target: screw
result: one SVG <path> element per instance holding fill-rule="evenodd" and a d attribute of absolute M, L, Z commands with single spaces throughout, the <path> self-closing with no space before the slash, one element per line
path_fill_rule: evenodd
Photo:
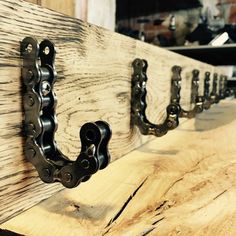
<path fill-rule="evenodd" d="M 51 171 L 47 168 L 43 169 L 42 170 L 42 177 L 45 178 L 49 178 L 51 174 Z"/>
<path fill-rule="evenodd" d="M 167 125 L 170 129 L 173 125 L 172 121 L 168 121 L 167 124 Z"/>
<path fill-rule="evenodd" d="M 51 91 L 51 86 L 48 81 L 43 81 L 42 84 L 41 89 L 41 93 L 42 91 L 43 96 L 47 96 Z"/>
<path fill-rule="evenodd" d="M 30 43 L 26 45 L 25 50 L 26 53 L 31 53 L 33 49 L 32 43 L 31 45 Z"/>
<path fill-rule="evenodd" d="M 63 176 L 63 177 L 66 183 L 67 182 L 68 183 L 72 181 L 72 175 L 68 172 L 66 172 Z"/>
<path fill-rule="evenodd" d="M 28 70 L 26 77 L 29 82 L 32 81 L 32 80 L 34 76 L 33 72 L 30 70 Z"/>
<path fill-rule="evenodd" d="M 35 102 L 33 97 L 29 95 L 27 101 L 27 103 L 29 106 L 33 106 Z"/>
<path fill-rule="evenodd" d="M 89 157 L 93 156 L 95 153 L 95 145 L 92 144 L 89 148 L 88 147 L 87 153 Z"/>
<path fill-rule="evenodd" d="M 33 123 L 31 123 L 27 125 L 27 132 L 31 134 L 35 134 L 36 133 L 35 126 Z"/>
<path fill-rule="evenodd" d="M 81 161 L 81 164 L 82 168 L 87 169 L 90 167 L 90 164 L 88 160 L 86 159 L 85 159 Z"/>
<path fill-rule="evenodd" d="M 35 150 L 32 148 L 28 149 L 26 149 L 26 156 L 29 158 L 34 158 L 36 154 Z"/>

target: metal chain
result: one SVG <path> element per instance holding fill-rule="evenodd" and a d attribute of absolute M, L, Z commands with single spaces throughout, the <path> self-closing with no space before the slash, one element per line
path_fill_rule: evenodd
<path fill-rule="evenodd" d="M 172 77 L 172 94 L 171 101 L 177 104 L 178 104 L 180 111 L 179 117 L 192 118 L 198 113 L 202 112 L 204 99 L 203 97 L 198 95 L 199 81 L 199 71 L 197 70 L 193 70 L 193 74 L 191 91 L 191 102 L 196 104 L 192 110 L 188 111 L 185 110 L 181 107 L 180 102 L 181 97 L 180 95 L 182 78 L 181 77 L 182 68 L 176 65 L 172 67 L 173 76 Z"/>
<path fill-rule="evenodd" d="M 132 64 L 133 68 L 132 82 L 131 101 L 131 111 L 132 123 L 138 126 L 140 131 L 144 135 L 154 135 L 158 137 L 165 135 L 168 131 L 173 129 L 177 127 L 179 123 L 178 117 L 179 113 L 179 106 L 174 103 L 172 103 L 166 108 L 167 116 L 165 120 L 162 124 L 154 124 L 149 121 L 146 115 L 146 110 L 147 106 L 146 99 L 147 92 L 146 88 L 146 84 L 148 79 L 146 74 L 148 65 L 147 61 L 142 59 L 135 59 Z"/>
<path fill-rule="evenodd" d="M 25 154 L 28 159 L 36 168 L 42 181 L 47 183 L 60 182 L 66 187 L 70 188 L 75 187 L 81 182 L 87 181 L 91 175 L 104 168 L 109 164 L 110 156 L 107 147 L 112 134 L 109 126 L 105 121 L 99 121 L 92 123 L 87 123 L 83 125 L 80 131 L 81 146 L 81 152 L 76 161 L 71 161 L 64 155 L 60 151 L 54 138 L 58 126 L 55 113 L 57 104 L 57 99 L 53 90 L 57 75 L 54 66 L 55 55 L 56 53 L 54 46 L 49 40 L 43 40 L 39 45 L 35 39 L 28 37 L 21 42 L 21 52 L 23 59 L 22 77 L 24 83 L 23 94 L 23 102 L 25 114 L 24 123 L 26 135 Z"/>
<path fill-rule="evenodd" d="M 204 95 L 203 95 L 205 100 L 203 106 L 205 110 L 206 110 L 210 109 L 211 105 L 210 89 L 210 72 L 205 72 L 204 85 Z"/>
<path fill-rule="evenodd" d="M 220 99 L 220 97 L 217 91 L 218 83 L 218 74 L 216 73 L 214 73 L 213 78 L 212 92 L 210 94 L 211 100 L 211 104 L 218 103 L 219 103 Z"/>
<path fill-rule="evenodd" d="M 220 76 L 219 85 L 219 95 L 220 99 L 225 99 L 227 96 L 227 76 L 222 75 Z"/>

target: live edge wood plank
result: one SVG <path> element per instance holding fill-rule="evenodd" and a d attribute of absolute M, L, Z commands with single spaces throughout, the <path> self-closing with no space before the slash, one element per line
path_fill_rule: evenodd
<path fill-rule="evenodd" d="M 32 36 L 40 40 L 47 38 L 54 42 L 57 49 L 56 66 L 58 77 L 55 87 L 58 99 L 57 115 L 59 126 L 56 137 L 58 143 L 62 151 L 72 159 L 76 158 L 80 150 L 79 129 L 83 123 L 103 119 L 109 123 L 113 131 L 113 136 L 109 147 L 113 161 L 121 157 L 151 139 L 140 135 L 137 128 L 130 127 L 130 97 L 132 68 L 131 63 L 136 57 L 145 58 L 149 64 L 148 73 L 149 79 L 147 87 L 148 93 L 148 104 L 147 113 L 151 121 L 156 122 L 164 121 L 166 109 L 170 99 L 170 91 L 171 67 L 176 64 L 183 67 L 182 100 L 182 105 L 189 108 L 191 76 L 192 69 L 199 69 L 201 73 L 200 91 L 202 92 L 204 75 L 205 71 L 214 72 L 214 67 L 132 39 L 100 28 L 26 2 L 18 0 L 0 0 L 0 222 L 4 221 L 62 189 L 59 183 L 50 185 L 41 183 L 33 167 L 26 161 L 22 151 L 24 143 L 22 132 L 22 103 L 20 70 L 21 72 L 20 41 L 27 36 Z"/>
<path fill-rule="evenodd" d="M 24 235 L 37 236 L 65 235 L 69 236 L 76 235 L 96 236 L 101 235 L 121 236 L 164 235 L 203 235 L 232 236 L 236 235 L 236 148 L 235 143 L 236 135 L 234 131 L 236 124 L 236 101 L 225 101 L 189 122 L 184 124 L 176 132 L 150 142 L 130 153 L 123 158 L 111 164 L 109 168 L 100 173 L 87 184 L 72 190 L 64 190 L 29 210 L 1 225 L 1 228 L 11 230 Z"/>

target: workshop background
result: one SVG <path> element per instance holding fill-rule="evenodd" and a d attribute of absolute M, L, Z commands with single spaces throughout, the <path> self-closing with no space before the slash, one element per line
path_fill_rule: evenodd
<path fill-rule="evenodd" d="M 139 38 L 144 41 L 161 46 L 170 46 L 192 44 L 207 44 L 218 34 L 222 32 L 228 32 L 230 39 L 228 43 L 236 41 L 236 0 L 179 0 L 177 5 L 175 0 L 148 1 L 148 4 L 143 4 L 142 0 L 89 0 L 58 0 L 56 5 L 55 1 L 47 0 L 27 0 L 28 2 L 35 3 L 54 10 L 83 20 L 103 27 L 135 38 Z"/>

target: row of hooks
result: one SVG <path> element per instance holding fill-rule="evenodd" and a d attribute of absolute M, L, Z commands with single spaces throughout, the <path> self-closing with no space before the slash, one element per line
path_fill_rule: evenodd
<path fill-rule="evenodd" d="M 89 122 L 84 124 L 81 128 L 80 132 L 81 146 L 81 151 L 76 160 L 72 161 L 61 152 L 55 140 L 55 134 L 58 126 L 56 116 L 57 98 L 53 88 L 57 78 L 57 74 L 54 64 L 56 53 L 53 43 L 48 40 L 44 40 L 39 44 L 36 39 L 27 36 L 21 43 L 21 53 L 23 61 L 22 71 L 23 89 L 24 121 L 25 135 L 26 135 L 24 152 L 26 157 L 35 167 L 42 181 L 48 183 L 59 182 L 64 186 L 68 188 L 72 188 L 83 182 L 87 181 L 90 177 L 98 171 L 107 167 L 110 161 L 110 157 L 108 146 L 112 133 L 111 129 L 108 123 L 104 121 Z M 148 80 L 147 73 L 148 64 L 146 60 L 136 59 L 133 63 L 132 87 L 131 112 L 131 119 L 133 124 L 138 126 L 142 134 L 147 135 L 154 135 L 158 137 L 165 135 L 169 130 L 173 130 L 178 126 L 180 117 L 191 118 L 205 109 L 209 109 L 213 103 L 217 103 L 222 99 L 229 95 L 227 91 L 227 77 L 221 76 L 218 90 L 217 85 L 217 74 L 214 75 L 212 91 L 210 93 L 210 72 L 205 72 L 204 93 L 201 97 L 198 92 L 199 84 L 199 70 L 192 70 L 191 102 L 195 104 L 192 110 L 187 111 L 182 108 L 180 103 L 181 79 L 181 67 L 175 65 L 172 69 L 173 74 L 171 82 L 171 95 L 170 102 L 166 110 L 167 114 L 165 121 L 161 124 L 154 124 L 149 121 L 146 115 L 146 110 L 147 106 L 146 99 L 147 92 L 146 88 L 146 84 Z"/>
<path fill-rule="evenodd" d="M 204 87 L 203 95 L 199 95 L 199 70 L 195 69 L 192 71 L 191 92 L 191 102 L 195 106 L 190 110 L 183 109 L 180 102 L 181 98 L 180 94 L 182 77 L 181 76 L 182 68 L 176 65 L 172 67 L 171 94 L 170 102 L 166 109 L 166 118 L 162 124 L 154 124 L 147 119 L 146 110 L 147 107 L 146 98 L 147 93 L 146 86 L 148 80 L 147 73 L 148 63 L 146 60 L 137 58 L 133 61 L 132 66 L 133 67 L 131 101 L 131 112 L 132 124 L 137 126 L 143 135 L 152 135 L 160 137 L 166 134 L 170 130 L 177 128 L 179 124 L 179 118 L 194 118 L 198 114 L 209 109 L 212 105 L 229 96 L 231 91 L 227 87 L 227 76 L 221 75 L 219 81 L 219 89 L 218 86 L 218 74 L 214 72 L 213 78 L 212 89 L 210 93 L 210 72 L 205 72 Z"/>

